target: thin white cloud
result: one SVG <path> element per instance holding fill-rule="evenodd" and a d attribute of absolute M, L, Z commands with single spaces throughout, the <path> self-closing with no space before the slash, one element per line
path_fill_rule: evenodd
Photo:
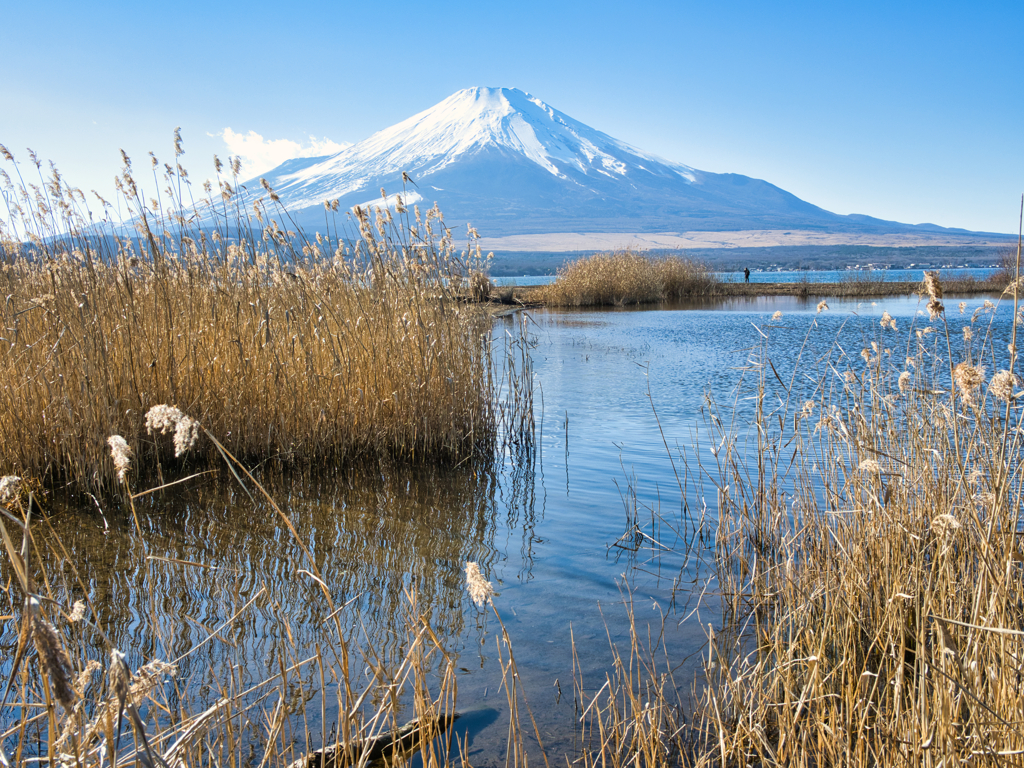
<path fill-rule="evenodd" d="M 305 144 L 287 139 L 279 139 L 269 140 L 252 130 L 245 133 L 236 132 L 229 127 L 216 135 L 224 141 L 229 155 L 240 157 L 242 162 L 242 177 L 251 178 L 274 168 L 287 160 L 300 157 L 313 157 L 334 154 L 352 145 L 348 143 L 337 143 L 325 137 L 321 139 L 310 136 Z"/>

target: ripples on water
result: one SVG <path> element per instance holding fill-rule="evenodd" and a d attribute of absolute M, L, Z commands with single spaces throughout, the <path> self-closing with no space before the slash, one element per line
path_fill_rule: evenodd
<path fill-rule="evenodd" d="M 573 730 L 571 628 L 589 688 L 599 688 L 610 659 L 607 643 L 626 641 L 621 599 L 630 596 L 642 626 L 665 627 L 664 643 L 671 657 L 685 665 L 676 680 L 687 680 L 697 668 L 704 626 L 718 620 L 711 608 L 679 625 L 694 604 L 689 589 L 699 581 L 701 546 L 684 555 L 702 511 L 711 523 L 715 510 L 715 486 L 696 470 L 698 453 L 713 470 L 716 438 L 703 426 L 708 393 L 743 440 L 755 409 L 757 373 L 765 339 L 776 374 L 803 398 L 834 370 L 863 367 L 860 351 L 876 339 L 901 361 L 912 322 L 927 320 L 917 299 L 829 300 L 830 311 L 815 313 L 816 302 L 789 296 L 674 305 L 644 310 L 540 311 L 531 314 L 538 451 L 505 456 L 495 479 L 457 468 L 276 478 L 270 488 L 316 561 L 340 614 L 343 634 L 353 648 L 370 644 L 387 660 L 401 657 L 404 592 L 412 588 L 460 667 L 459 706 L 490 712 L 476 742 L 480 765 L 501 754 L 506 706 L 495 656 L 494 621 L 476 610 L 464 595 L 463 564 L 475 560 L 500 593 L 495 602 L 509 630 L 524 684 L 550 750 L 571 751 Z M 298 546 L 266 504 L 253 502 L 220 472 L 219 479 L 203 478 L 139 500 L 140 536 L 127 509 L 112 498 L 99 503 L 71 494 L 47 500 L 48 523 L 35 525 L 43 570 L 77 585 L 67 603 L 87 592 L 112 640 L 126 652 L 133 669 L 147 659 L 183 657 L 266 586 L 266 594 L 219 638 L 183 659 L 180 678 L 202 696 L 214 697 L 224 665 L 240 666 L 242 683 L 255 683 L 278 673 L 286 646 L 301 658 L 324 640 L 328 612 Z M 957 298 L 946 298 L 951 332 L 957 335 L 984 298 L 967 298 L 966 315 L 956 313 Z M 895 317 L 900 331 L 883 334 L 878 322 L 884 309 Z M 7 660 L 17 639 L 9 621 L 0 639 Z M 766 402 L 771 405 L 783 392 L 773 373 L 767 380 Z M 1010 308 L 998 309 L 995 334 L 1008 334 Z M 66 563 L 46 545 L 55 534 L 71 554 Z M 676 471 L 687 484 L 680 495 Z M 651 545 L 657 538 L 675 551 Z"/>

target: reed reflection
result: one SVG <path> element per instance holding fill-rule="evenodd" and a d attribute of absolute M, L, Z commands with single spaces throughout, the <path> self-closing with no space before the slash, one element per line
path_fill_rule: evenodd
<path fill-rule="evenodd" d="M 522 521 L 523 541 L 530 542 L 535 523 L 532 450 L 523 448 L 505 475 L 429 468 L 337 473 L 331 476 L 294 474 L 276 479 L 268 488 L 290 519 L 317 568 L 311 568 L 298 543 L 270 507 L 219 479 L 208 478 L 135 500 L 142 534 L 136 532 L 130 511 L 114 502 L 99 504 L 87 498 L 49 498 L 47 524 L 36 526 L 36 570 L 66 584 L 67 603 L 86 598 L 94 605 L 100 624 L 114 645 L 126 651 L 132 668 L 152 658 L 181 659 L 179 680 L 212 692 L 219 687 L 210 670 L 241 667 L 240 684 L 257 683 L 340 636 L 347 649 L 371 648 L 381 663 L 400 656 L 408 592 L 415 590 L 417 605 L 448 648 L 457 649 L 465 628 L 464 563 L 475 560 L 487 572 L 507 554 L 499 549 Z M 522 578 L 530 579 L 530 547 L 526 542 Z M 0 642 L 15 643 L 9 626 Z M 217 629 L 239 612 L 229 629 Z M 213 633 L 216 638 L 197 649 Z"/>

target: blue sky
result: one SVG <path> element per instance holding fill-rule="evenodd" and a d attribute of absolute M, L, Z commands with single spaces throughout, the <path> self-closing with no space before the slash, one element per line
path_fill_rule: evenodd
<path fill-rule="evenodd" d="M 0 142 L 25 161 L 27 146 L 56 163 L 70 183 L 110 197 L 122 147 L 142 166 L 150 149 L 163 161 L 172 159 L 172 130 L 181 125 L 188 167 L 194 179 L 211 174 L 213 153 L 224 157 L 242 149 L 265 164 L 286 153 L 353 142 L 433 105 L 461 88 L 477 85 L 518 87 L 589 125 L 655 154 L 707 171 L 740 173 L 764 179 L 831 211 L 995 232 L 1016 232 L 1024 180 L 1024 2 L 633 2 L 368 2 L 122 3 L 43 2 L 7 4 L 0 27 Z"/>

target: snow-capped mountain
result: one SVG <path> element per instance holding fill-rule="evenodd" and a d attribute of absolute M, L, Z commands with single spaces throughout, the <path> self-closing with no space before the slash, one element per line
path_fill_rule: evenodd
<path fill-rule="evenodd" d="M 740 175 L 708 173 L 651 155 L 577 121 L 518 89 L 480 87 L 461 90 L 433 107 L 330 156 L 290 160 L 264 176 L 299 225 L 314 229 L 324 224 L 323 201 L 337 199 L 343 211 L 358 205 L 394 205 L 400 193 L 407 204 L 439 205 L 450 227 L 472 224 L 485 236 L 578 231 L 597 232 L 635 232 L 795 228 L 855 231 L 888 231 L 917 228 L 860 216 L 838 216 L 806 202 L 767 182 Z M 259 178 L 245 184 L 250 194 L 260 193 Z M 403 172 L 415 183 L 403 184 Z M 390 195 L 382 200 L 381 188 Z"/>

